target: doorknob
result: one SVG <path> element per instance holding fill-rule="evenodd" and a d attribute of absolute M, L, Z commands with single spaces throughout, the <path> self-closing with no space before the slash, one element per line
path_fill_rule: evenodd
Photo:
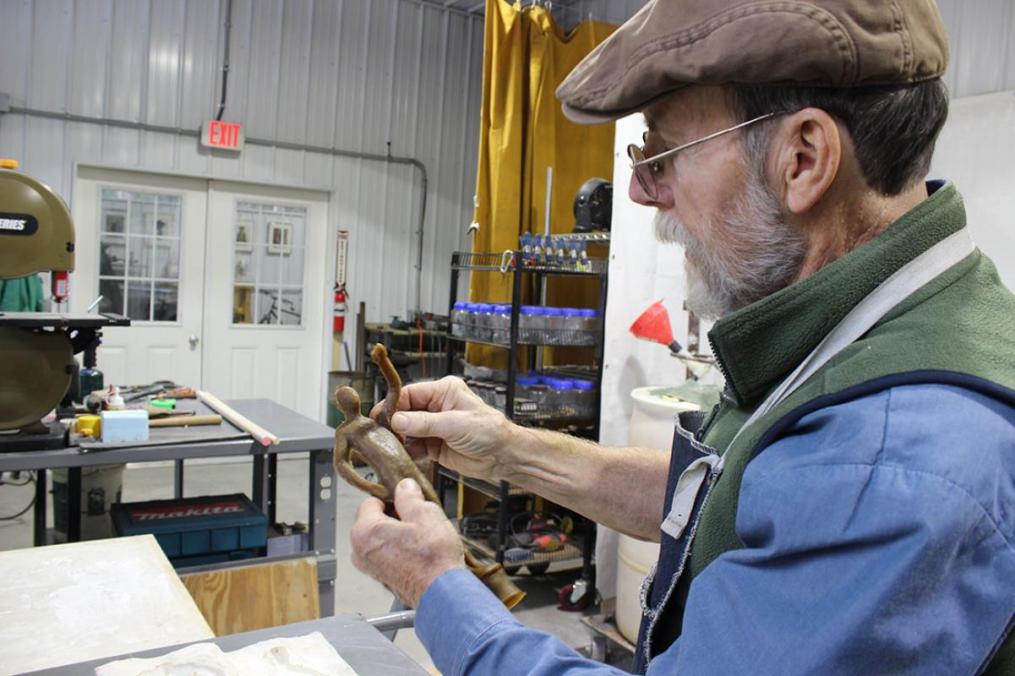
<path fill-rule="evenodd" d="M 197 344 L 198 344 L 199 340 L 198 336 L 194 335 L 190 335 L 188 338 L 188 341 L 190 345 L 191 349 L 192 349 L 196 348 Z"/>

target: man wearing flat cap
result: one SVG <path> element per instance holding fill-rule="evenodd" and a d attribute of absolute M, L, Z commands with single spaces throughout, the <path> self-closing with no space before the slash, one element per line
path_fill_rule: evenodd
<path fill-rule="evenodd" d="M 589 124 L 643 112 L 648 128 L 642 143 L 631 146 L 631 199 L 655 210 L 655 237 L 684 244 L 690 309 L 718 320 L 708 336 L 726 383 L 721 403 L 706 415 L 681 415 L 669 457 L 649 449 L 607 448 L 563 435 L 513 425 L 454 378 L 406 387 L 391 426 L 410 439 L 410 446 L 469 476 L 510 481 L 631 536 L 662 542 L 659 560 L 644 586 L 636 668 L 653 674 L 1015 673 L 1015 299 L 969 236 L 958 187 L 926 178 L 934 144 L 947 115 L 945 32 L 933 0 L 653 0 L 587 57 L 557 90 L 568 117 Z M 558 674 L 611 670 L 581 657 L 554 637 L 520 625 L 464 567 L 458 538 L 436 505 L 424 503 L 415 483 L 400 484 L 395 503 L 401 522 L 388 518 L 375 498 L 363 503 L 352 533 L 355 562 L 418 609 L 416 631 L 443 674 Z"/>

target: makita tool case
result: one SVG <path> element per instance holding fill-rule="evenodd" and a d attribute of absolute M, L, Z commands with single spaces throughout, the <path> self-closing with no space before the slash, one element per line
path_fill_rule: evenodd
<path fill-rule="evenodd" d="M 252 501 L 242 494 L 227 495 L 113 504 L 110 511 L 117 535 L 153 534 L 174 567 L 205 564 L 263 555 L 267 536 L 267 519 Z"/>

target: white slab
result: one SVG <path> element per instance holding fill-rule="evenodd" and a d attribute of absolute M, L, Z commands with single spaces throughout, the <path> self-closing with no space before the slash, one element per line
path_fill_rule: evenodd
<path fill-rule="evenodd" d="M 96 668 L 96 676 L 173 676 L 179 674 L 215 674 L 219 676 L 357 676 L 355 672 L 320 632 L 314 632 L 303 636 L 270 639 L 230 652 L 223 652 L 216 644 L 204 643 L 192 645 L 156 658 L 119 660 Z"/>
<path fill-rule="evenodd" d="M 213 633 L 153 536 L 145 535 L 0 552 L 0 674 L 15 674 L 131 652 L 214 638 Z"/>

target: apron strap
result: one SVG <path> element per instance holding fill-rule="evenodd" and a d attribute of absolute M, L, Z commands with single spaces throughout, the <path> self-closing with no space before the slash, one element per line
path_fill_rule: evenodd
<path fill-rule="evenodd" d="M 718 455 L 712 454 L 698 458 L 685 468 L 678 479 L 669 511 L 661 526 L 662 532 L 674 539 L 679 539 L 692 517 L 697 496 L 703 483 L 714 471 L 720 460 Z"/>

